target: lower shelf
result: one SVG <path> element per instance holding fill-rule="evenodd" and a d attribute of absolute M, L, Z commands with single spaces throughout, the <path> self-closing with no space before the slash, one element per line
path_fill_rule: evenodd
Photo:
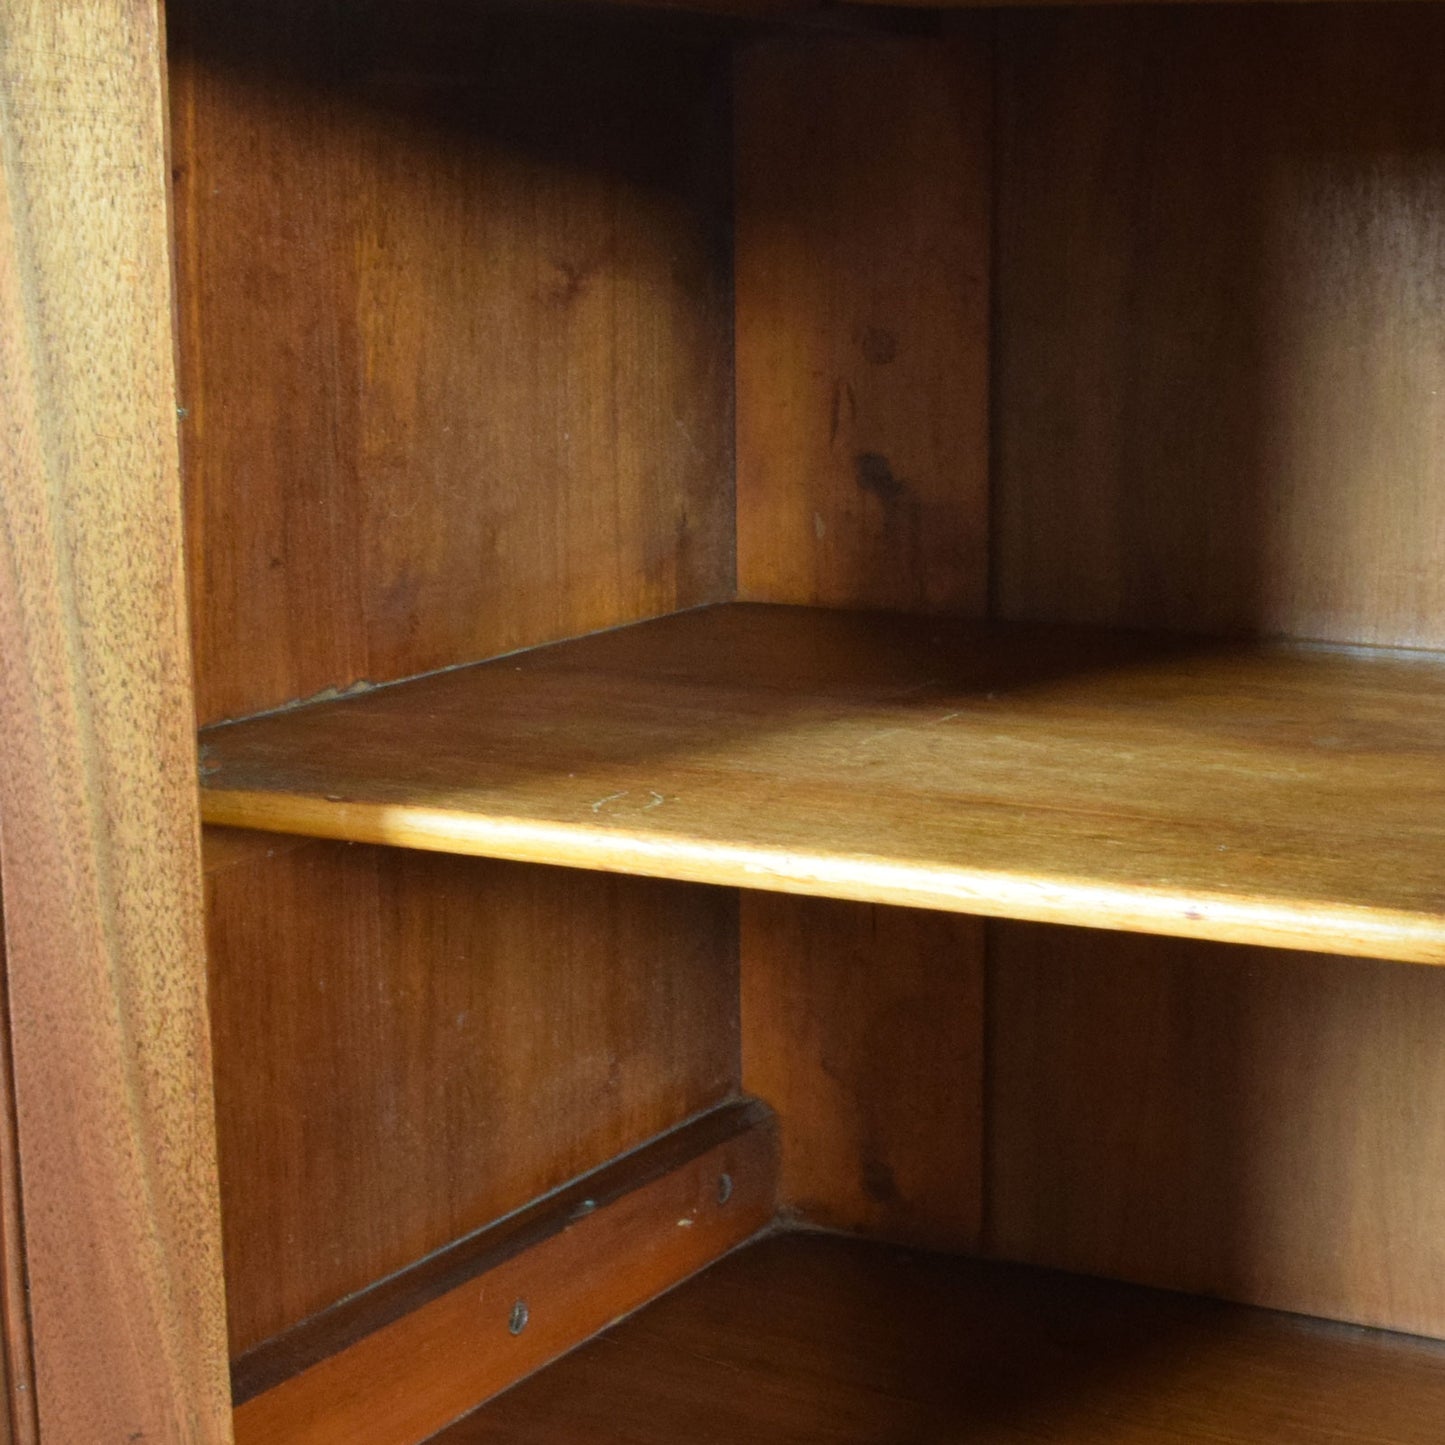
<path fill-rule="evenodd" d="M 1024 1445 L 1138 1445 L 1142 1442 L 1208 1442 L 1212 1445 L 1437 1445 L 1445 1435 L 1445 1344 L 1042 1271 L 935 1257 L 830 1237 L 779 1235 L 747 1248 L 435 1437 L 433 1445 L 601 1445 L 906 1445 Z"/>

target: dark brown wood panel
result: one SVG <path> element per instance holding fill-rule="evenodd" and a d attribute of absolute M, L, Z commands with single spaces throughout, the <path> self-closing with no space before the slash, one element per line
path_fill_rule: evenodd
<path fill-rule="evenodd" d="M 593 9 L 436 4 L 419 25 L 414 6 L 391 0 L 364 7 L 174 0 L 171 9 L 177 259 L 192 596 L 201 719 L 250 713 L 364 679 L 392 679 L 730 595 L 733 573 L 727 48 L 723 36 Z"/>
<path fill-rule="evenodd" d="M 979 614 L 987 601 L 988 344 L 991 118 L 990 54 L 984 29 L 974 28 L 953 40 L 792 38 L 745 47 L 738 62 L 736 275 L 739 595 L 749 600 Z"/>
<path fill-rule="evenodd" d="M 746 1090 L 770 1102 L 780 1115 L 783 1205 L 791 1215 L 813 1224 L 916 1244 L 973 1251 L 978 1247 L 982 1191 L 983 925 L 980 919 L 941 913 L 745 891 L 741 915 L 743 1077 Z"/>
<path fill-rule="evenodd" d="M 1438 219 L 1445 207 L 1445 6 L 1388 5 L 1047 11 L 1000 17 L 995 593 L 1002 616 L 1445 646 L 1445 341 Z"/>
<path fill-rule="evenodd" d="M 594 1441 L 663 1445 L 684 1441 L 764 1445 L 1161 1445 L 1436 1445 L 1445 1411 L 1445 1348 L 1400 1336 L 1374 1336 L 1279 1315 L 1025 1269 L 943 1259 L 845 1240 L 794 1235 L 774 1238 L 744 1250 L 439 1436 L 434 1445 L 581 1445 Z"/>
<path fill-rule="evenodd" d="M 247 849 L 234 835 L 222 839 L 208 881 L 217 1100 L 232 1351 L 240 1352 L 732 1094 L 738 1087 L 736 900 L 721 890 L 345 845 Z"/>
<path fill-rule="evenodd" d="M 160 8 L 149 0 L 5 0 L 0 13 L 0 836 L 9 1017 L 38 1421 L 46 1445 L 139 1441 L 162 1445 L 222 1445 L 230 1439 L 213 1123 L 202 940 L 194 736 L 187 661 L 166 203 Z M 3 1305 L 6 1331 L 16 1326 L 13 1278 Z"/>
<path fill-rule="evenodd" d="M 991 929 L 989 1245 L 998 1255 L 1426 1334 L 1445 1335 L 1445 1115 L 1435 1104 L 1445 1093 L 1445 973 L 1399 965 L 1204 944 L 1169 943 L 1094 932 L 1000 925 Z"/>
<path fill-rule="evenodd" d="M 417 1445 L 482 1401 L 502 1391 L 769 1227 L 776 1209 L 777 1141 L 766 1110 L 751 1110 L 726 1135 L 660 1173 L 637 1179 L 634 1188 L 564 1221 L 532 1246 L 499 1257 L 489 1270 L 425 1302 L 344 1350 L 243 1404 L 236 1412 L 236 1445 Z M 604 1426 L 598 1440 L 617 1438 Z"/>

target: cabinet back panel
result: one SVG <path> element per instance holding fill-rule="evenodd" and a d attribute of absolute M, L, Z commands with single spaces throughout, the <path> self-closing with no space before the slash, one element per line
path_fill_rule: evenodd
<path fill-rule="evenodd" d="M 1445 646 L 1445 329 L 1445 259 L 1438 220 L 1445 211 L 1445 7 L 1389 6 L 1038 12 L 1000 16 L 994 593 L 1001 616 L 1298 636 L 1401 645 Z"/>
<path fill-rule="evenodd" d="M 1387 6 L 1047 12 L 1000 16 L 993 595 L 1000 615 L 1445 647 L 1445 257 L 1439 224 L 1445 208 L 1445 8 Z M 1445 1334 L 1441 1137 L 1431 1100 L 1445 1088 L 1445 979 L 1435 970 L 1112 934 L 989 925 L 988 1244 L 1003 1256 L 1422 1332 Z"/>
<path fill-rule="evenodd" d="M 211 993 L 231 1347 L 234 1355 L 736 1092 L 738 1085 L 736 896 L 724 890 L 396 850 L 267 838 L 218 830 L 207 837 Z"/>
<path fill-rule="evenodd" d="M 192 606 L 201 722 L 254 712 L 363 679 L 388 680 L 728 596 L 733 582 L 727 48 L 719 36 L 596 12 L 528 14 L 489 6 L 429 5 L 425 25 L 399 0 L 356 6 L 175 0 L 171 12 L 174 190 Z"/>
<path fill-rule="evenodd" d="M 737 235 L 738 591 L 744 600 L 980 615 L 988 600 L 988 335 L 990 55 L 986 31 L 974 24 L 953 41 L 882 38 L 773 40 L 742 49 L 737 66 Z"/>
<path fill-rule="evenodd" d="M 1436 1103 L 1445 1091 L 1445 971 L 1406 965 L 1015 924 L 992 929 L 989 1244 L 997 1255 L 1422 1333 L 1445 1334 L 1445 1117 Z"/>
<path fill-rule="evenodd" d="M 949 39 L 777 37 L 743 47 L 736 68 L 738 593 L 747 600 L 982 615 L 988 600 L 988 324 L 992 91 L 989 22 L 971 21 Z M 744 1085 L 779 1111 L 785 1208 L 808 1223 L 961 1250 L 977 1247 L 980 1208 L 983 928 L 977 919 L 751 892 L 742 897 Z"/>
<path fill-rule="evenodd" d="M 790 1213 L 810 1224 L 936 1248 L 973 1252 L 978 1248 L 982 1193 L 983 1013 L 983 920 L 963 915 L 746 891 L 741 899 L 743 1086 L 779 1111 L 783 1199 Z"/>

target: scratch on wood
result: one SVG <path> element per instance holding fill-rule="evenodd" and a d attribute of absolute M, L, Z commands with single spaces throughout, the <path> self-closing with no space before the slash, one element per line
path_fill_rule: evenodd
<path fill-rule="evenodd" d="M 891 736 L 904 732 L 905 728 L 888 728 L 860 740 L 860 746 L 867 746 Z"/>
<path fill-rule="evenodd" d="M 604 806 L 609 803 L 627 796 L 630 790 L 622 790 L 599 799 L 591 804 L 591 810 L 594 814 L 599 813 Z"/>

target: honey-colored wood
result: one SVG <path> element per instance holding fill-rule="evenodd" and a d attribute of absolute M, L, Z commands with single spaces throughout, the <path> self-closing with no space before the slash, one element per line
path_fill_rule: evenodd
<path fill-rule="evenodd" d="M 1431 1102 L 1445 1092 L 1445 975 L 1407 966 L 1177 942 L 1167 945 L 1118 935 L 999 924 L 990 940 L 991 1086 L 989 1186 L 990 1248 L 1004 1256 L 1427 1334 L 1445 1335 L 1445 1123 Z"/>
<path fill-rule="evenodd" d="M 163 88 L 157 8 L 146 0 L 7 0 L 0 12 L 0 547 L 0 817 L 9 1004 L 38 1421 L 45 1445 L 146 1440 L 151 1445 L 219 1445 L 230 1438 L 200 900 L 192 709 L 189 702 L 166 223 Z"/>
<path fill-rule="evenodd" d="M 777 1146 L 770 1122 L 762 1117 L 741 1132 L 614 1200 L 576 1218 L 575 1222 L 353 1344 L 350 1348 L 240 1406 L 236 1413 L 237 1445 L 417 1445 L 479 1403 L 514 1383 L 768 1227 L 776 1208 Z M 517 1331 L 518 1304 L 525 1308 L 525 1326 Z"/>
<path fill-rule="evenodd" d="M 394 0 L 354 9 L 276 1 L 171 0 L 175 205 L 192 604 L 201 720 L 251 713 L 330 688 L 403 676 L 731 595 L 733 575 L 725 36 L 673 36 L 653 17 L 639 39 L 616 13 L 436 3 L 419 24 L 415 5 Z"/>
<path fill-rule="evenodd" d="M 763 1445 L 871 1445 L 955 1441 L 980 1445 L 1436 1445 L 1445 1408 L 1445 1346 L 1399 1336 L 1373 1336 L 1285 1316 L 1014 1267 L 938 1259 L 840 1239 L 791 1235 L 765 1241 L 739 1253 L 438 1437 L 435 1445 L 567 1445 L 603 1440 L 655 1445 L 702 1439 Z"/>
<path fill-rule="evenodd" d="M 980 34 L 951 42 L 898 39 L 781 39 L 742 49 L 737 68 L 736 294 L 738 595 L 756 601 L 979 613 L 987 600 L 990 53 Z"/>
<path fill-rule="evenodd" d="M 264 834 L 207 838 L 211 991 L 231 1350 L 238 1354 L 736 1092 L 739 1074 L 736 901 L 721 890 L 393 850 L 313 843 L 267 856 Z"/>
<path fill-rule="evenodd" d="M 1437 867 L 1445 837 L 1445 661 L 1427 654 L 1216 644 L 1131 634 L 990 625 L 742 605 L 708 609 L 331 703 L 207 731 L 203 746 L 203 815 L 215 823 L 956 911 L 1445 962 L 1445 899 Z"/>
<path fill-rule="evenodd" d="M 983 926 L 981 920 L 940 913 L 745 891 L 741 911 L 743 1069 L 745 1089 L 774 1105 L 780 1120 L 782 1203 L 789 1216 L 812 1224 L 910 1243 L 971 1251 L 978 1248 L 982 1190 Z"/>
<path fill-rule="evenodd" d="M 999 17 L 1000 88 L 995 585 L 1001 616 L 1271 634 L 1404 645 L 1445 646 L 1445 337 L 1440 328 L 1439 216 L 1445 208 L 1445 171 L 1432 162 L 1445 148 L 1445 6 L 1045 11 Z"/>

